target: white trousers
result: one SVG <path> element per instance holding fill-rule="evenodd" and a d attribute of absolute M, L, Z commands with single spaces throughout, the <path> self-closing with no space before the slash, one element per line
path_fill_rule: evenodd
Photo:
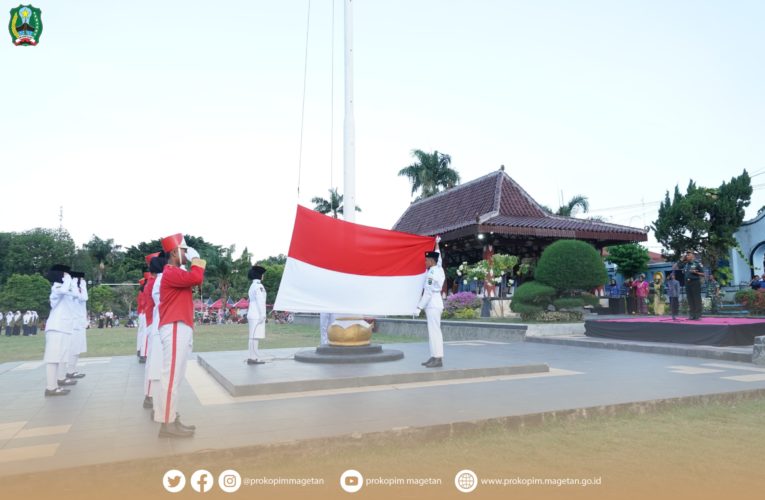
<path fill-rule="evenodd" d="M 53 390 L 58 387 L 57 380 L 61 380 L 65 379 L 71 344 L 71 333 L 67 333 L 53 330 L 46 331 L 44 360 L 47 364 L 46 375 L 46 389 Z"/>
<path fill-rule="evenodd" d="M 155 412 L 154 421 L 161 423 L 169 423 L 175 420 L 178 397 L 178 390 L 181 380 L 185 377 L 186 365 L 192 351 L 193 341 L 193 329 L 181 321 L 161 326 L 159 331 L 161 340 L 163 355 L 163 362 L 160 380 L 161 389 L 159 397 L 163 399 L 164 408 L 162 412 Z"/>
<path fill-rule="evenodd" d="M 248 355 L 249 359 L 254 359 L 252 360 L 260 359 L 261 355 L 258 349 L 259 340 L 254 338 L 249 338 L 249 351 Z"/>
<path fill-rule="evenodd" d="M 146 328 L 146 321 L 145 314 L 141 313 L 138 317 L 137 342 L 136 346 L 138 346 L 136 350 L 141 352 L 141 356 L 144 356 L 143 348 L 145 344 Z"/>
<path fill-rule="evenodd" d="M 320 333 L 321 337 L 320 344 L 323 345 L 329 345 L 328 336 L 328 332 L 329 328 L 335 319 L 335 313 L 320 313 Z"/>
<path fill-rule="evenodd" d="M 153 388 L 159 387 L 162 370 L 163 360 L 161 339 L 157 327 L 154 323 L 148 327 L 148 331 L 146 343 L 146 354 L 147 360 L 145 366 L 145 373 L 144 392 L 146 396 L 153 396 Z"/>
<path fill-rule="evenodd" d="M 437 358 L 443 358 L 444 354 L 443 345 L 443 337 L 441 329 L 441 317 L 443 309 L 441 308 L 426 308 L 425 311 L 427 319 L 429 341 L 430 355 Z"/>

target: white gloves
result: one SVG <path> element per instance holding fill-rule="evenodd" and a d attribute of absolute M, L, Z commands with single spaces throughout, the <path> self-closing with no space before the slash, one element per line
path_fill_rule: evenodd
<path fill-rule="evenodd" d="M 186 250 L 186 257 L 189 262 L 196 258 L 200 258 L 200 256 L 198 252 L 194 249 L 192 247 L 188 247 Z"/>
<path fill-rule="evenodd" d="M 417 308 L 413 314 L 413 318 L 415 318 L 419 317 L 421 313 L 421 309 L 419 308 Z"/>

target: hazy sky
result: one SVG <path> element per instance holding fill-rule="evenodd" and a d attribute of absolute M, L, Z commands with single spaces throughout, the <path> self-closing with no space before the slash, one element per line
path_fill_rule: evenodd
<path fill-rule="evenodd" d="M 449 153 L 464 183 L 501 166 L 539 202 L 554 207 L 577 193 L 589 196 L 592 212 L 616 223 L 642 227 L 652 222 L 665 191 L 692 179 L 711 188 L 746 169 L 752 174 L 765 173 L 765 36 L 765 1 L 620 1 L 358 0 L 354 1 L 357 164 L 357 222 L 389 229 L 411 201 L 409 183 L 396 172 L 411 163 L 412 148 Z M 0 232 L 59 226 L 59 207 L 63 205 L 63 224 L 79 246 L 95 234 L 126 246 L 182 231 L 262 257 L 287 252 L 296 203 L 310 206 L 312 196 L 325 196 L 333 181 L 342 191 L 343 1 L 333 0 L 311 0 L 304 132 L 298 197 L 298 168 L 308 0 L 203 2 L 190 0 L 112 2 L 37 0 L 45 27 L 38 47 L 15 47 L 8 32 L 0 46 L 2 117 L 0 124 Z M 765 203 L 765 176 L 753 177 L 754 193 L 748 219 Z M 3 16 L 19 2 L 4 1 Z"/>

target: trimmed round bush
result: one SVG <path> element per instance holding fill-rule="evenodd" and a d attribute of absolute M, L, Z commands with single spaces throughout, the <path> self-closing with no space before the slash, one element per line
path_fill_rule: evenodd
<path fill-rule="evenodd" d="M 560 298 L 553 301 L 553 304 L 557 310 L 563 309 L 567 309 L 580 308 L 584 306 L 585 302 L 582 298 L 572 297 L 563 297 L 565 298 Z"/>
<path fill-rule="evenodd" d="M 581 296 L 582 300 L 584 301 L 585 305 L 596 307 L 600 305 L 600 298 L 590 293 L 582 293 Z"/>
<path fill-rule="evenodd" d="M 516 313 L 520 314 L 522 319 L 533 319 L 536 315 L 541 314 L 546 310 L 541 306 L 529 304 L 524 304 L 513 300 L 511 303 L 511 310 Z"/>
<path fill-rule="evenodd" d="M 511 305 L 518 303 L 530 305 L 535 305 L 545 307 L 550 304 L 556 295 L 556 290 L 552 287 L 536 281 L 531 281 L 523 284 L 517 288 L 513 295 L 513 299 Z"/>
<path fill-rule="evenodd" d="M 540 258 L 535 271 L 535 280 L 550 286 L 562 293 L 566 292 L 591 290 L 600 286 L 607 281 L 608 276 L 602 259 L 594 247 L 582 241 L 574 240 L 559 240 L 546 248 Z"/>

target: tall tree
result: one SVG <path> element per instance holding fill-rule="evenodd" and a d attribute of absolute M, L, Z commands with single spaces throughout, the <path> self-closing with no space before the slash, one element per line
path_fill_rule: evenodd
<path fill-rule="evenodd" d="M 562 205 L 555 211 L 544 205 L 541 206 L 548 212 L 562 216 L 573 217 L 581 211 L 583 213 L 587 213 L 589 209 L 589 202 L 587 197 L 582 195 L 575 195 L 566 203 Z M 597 217 L 590 217 L 590 220 L 602 221 L 602 218 L 595 216 Z"/>
<path fill-rule="evenodd" d="M 742 174 L 716 188 L 707 188 L 698 186 L 691 180 L 684 195 L 676 185 L 671 201 L 668 190 L 660 206 L 657 219 L 652 226 L 657 240 L 665 249 L 665 255 L 672 260 L 678 260 L 685 251 L 690 250 L 700 252 L 704 263 L 709 266 L 712 272 L 716 271 L 720 259 L 725 258 L 730 250 L 738 244 L 733 236 L 744 220 L 745 209 L 750 203 L 752 192 L 751 179 L 745 169 Z"/>
<path fill-rule="evenodd" d="M 104 271 L 106 264 L 111 258 L 114 252 L 120 248 L 119 246 L 115 244 L 113 239 L 102 239 L 95 235 L 94 234 L 90 241 L 84 244 L 83 247 L 92 257 L 96 263 L 96 282 L 100 284 L 102 282 Z"/>
<path fill-rule="evenodd" d="M 582 195 L 575 195 L 565 204 L 560 207 L 556 213 L 557 215 L 573 217 L 580 211 L 584 213 L 587 213 L 589 209 L 589 202 L 587 197 Z"/>
<path fill-rule="evenodd" d="M 43 274 L 55 263 L 70 265 L 75 253 L 75 246 L 69 232 L 43 228 L 36 228 L 22 233 L 14 233 L 8 244 L 7 250 L 2 266 L 2 274 L 5 279 L 13 274 Z"/>
<path fill-rule="evenodd" d="M 435 151 L 430 154 L 416 148 L 411 154 L 417 161 L 399 171 L 397 175 L 407 177 L 412 185 L 411 194 L 413 195 L 418 191 L 422 191 L 415 201 L 429 197 L 437 193 L 442 189 L 449 189 L 457 185 L 460 181 L 460 177 L 457 171 L 450 168 L 451 162 L 451 156 Z"/>
<path fill-rule="evenodd" d="M 647 266 L 650 260 L 649 254 L 647 249 L 637 243 L 629 243 L 625 244 L 608 247 L 608 254 L 606 260 L 616 265 L 619 273 L 625 278 L 634 277 L 636 274 L 647 271 Z"/>
<path fill-rule="evenodd" d="M 330 195 L 329 200 L 319 197 L 314 197 L 311 201 L 314 205 L 314 210 L 325 215 L 331 213 L 333 218 L 338 218 L 343 212 L 343 195 L 339 194 L 337 188 L 333 188 L 329 190 Z M 361 208 L 358 205 L 354 208 L 356 212 L 361 212 Z"/>
<path fill-rule="evenodd" d="M 227 302 L 231 285 L 234 280 L 238 270 L 232 257 L 235 248 L 233 245 L 220 252 L 206 254 L 207 266 L 205 270 L 205 275 L 216 287 L 216 291 L 220 293 L 220 297 L 224 306 Z"/>
<path fill-rule="evenodd" d="M 51 287 L 48 281 L 40 275 L 26 275 L 14 274 L 8 280 L 0 293 L 0 308 L 4 309 L 25 310 L 36 310 L 41 316 L 45 317 L 50 311 L 49 299 Z"/>

